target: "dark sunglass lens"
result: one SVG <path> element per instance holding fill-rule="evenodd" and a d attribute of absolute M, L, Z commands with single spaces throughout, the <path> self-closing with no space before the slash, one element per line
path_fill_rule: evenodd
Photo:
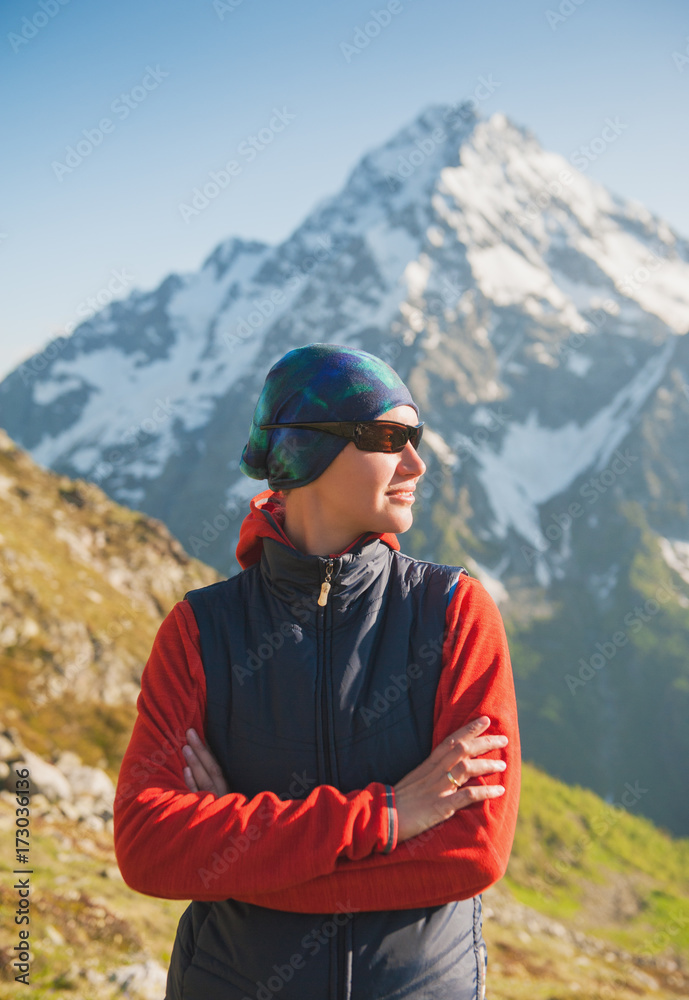
<path fill-rule="evenodd" d="M 368 423 L 358 424 L 357 445 L 361 450 L 384 452 L 388 453 L 395 450 L 392 431 L 396 430 L 388 424 L 377 422 L 372 422 Z"/>
<path fill-rule="evenodd" d="M 408 438 L 405 428 L 392 426 L 390 429 L 390 436 L 389 434 L 390 446 L 389 451 L 393 452 L 397 452 L 401 451 L 405 448 Z"/>
<path fill-rule="evenodd" d="M 421 439 L 422 428 L 409 427 L 380 421 L 358 424 L 356 440 L 357 446 L 362 450 L 390 453 L 401 452 L 409 439 L 416 450 Z"/>

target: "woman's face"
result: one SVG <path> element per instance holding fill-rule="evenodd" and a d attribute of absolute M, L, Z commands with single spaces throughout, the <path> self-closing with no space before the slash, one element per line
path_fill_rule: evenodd
<path fill-rule="evenodd" d="M 365 531 L 400 533 L 409 530 L 413 521 L 412 508 L 414 501 L 414 489 L 427 468 L 411 443 L 407 442 L 402 452 L 388 454 L 358 450 L 353 442 L 349 442 L 320 476 L 305 489 L 312 489 L 312 496 L 320 508 L 324 518 L 331 519 L 353 539 Z M 413 407 L 402 405 L 387 411 L 377 419 L 415 425 L 419 422 Z"/>

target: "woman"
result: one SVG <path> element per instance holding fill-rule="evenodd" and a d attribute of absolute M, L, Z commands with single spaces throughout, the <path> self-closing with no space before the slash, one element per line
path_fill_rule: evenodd
<path fill-rule="evenodd" d="M 236 552 L 244 571 L 228 580 L 187 594 L 162 623 L 144 673 L 135 729 L 122 765 L 115 808 L 115 846 L 122 874 L 131 887 L 158 897 L 194 899 L 180 921 L 168 978 L 167 1000 L 424 998 L 479 999 L 485 992 L 486 953 L 481 933 L 480 893 L 503 875 L 512 845 L 519 795 L 519 733 L 509 657 L 500 615 L 484 588 L 462 570 L 411 559 L 400 553 L 396 535 L 411 527 L 415 488 L 426 468 L 416 450 L 422 433 L 415 402 L 394 370 L 368 353 L 334 345 L 314 344 L 288 352 L 268 373 L 240 464 L 249 477 L 267 479 L 271 488 L 253 499 Z"/>

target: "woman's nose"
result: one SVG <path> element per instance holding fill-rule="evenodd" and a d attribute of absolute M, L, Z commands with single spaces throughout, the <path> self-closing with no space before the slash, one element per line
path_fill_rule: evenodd
<path fill-rule="evenodd" d="M 413 474 L 419 476 L 423 475 L 426 470 L 426 466 L 422 459 L 409 440 L 400 454 L 400 463 L 408 474 Z"/>

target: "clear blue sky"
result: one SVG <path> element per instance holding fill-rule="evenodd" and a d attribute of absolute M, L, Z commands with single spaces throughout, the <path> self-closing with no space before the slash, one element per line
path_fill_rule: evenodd
<path fill-rule="evenodd" d="M 482 0 L 392 0 L 400 8 L 368 46 L 346 56 L 342 49 L 385 3 L 320 0 L 232 0 L 215 4 L 208 0 L 41 0 L 6 0 L 0 7 L 0 70 L 5 98 L 1 112 L 3 148 L 0 253 L 1 274 L 0 376 L 75 320 L 80 303 L 106 289 L 116 270 L 130 276 L 126 290 L 153 288 L 168 272 L 195 270 L 218 242 L 234 235 L 274 242 L 285 238 L 320 198 L 336 192 L 362 154 L 384 140 L 431 103 L 454 103 L 473 94 L 482 75 L 500 84 L 480 108 L 488 115 L 499 109 L 534 132 L 544 146 L 566 156 L 601 133 L 608 116 L 628 126 L 587 172 L 617 193 L 640 201 L 689 236 L 689 201 L 687 197 L 689 62 L 679 70 L 672 52 L 687 53 L 689 6 L 685 0 Z M 209 175 L 234 157 L 243 169 L 205 211 L 185 224 L 178 208 Z M 276 108 L 295 116 L 251 162 L 236 153 L 241 142 L 268 126 Z M 70 174 L 52 165 L 108 117 L 112 128 Z M 551 26 L 546 11 L 566 13 Z M 119 95 L 131 95 L 128 109 Z"/>

